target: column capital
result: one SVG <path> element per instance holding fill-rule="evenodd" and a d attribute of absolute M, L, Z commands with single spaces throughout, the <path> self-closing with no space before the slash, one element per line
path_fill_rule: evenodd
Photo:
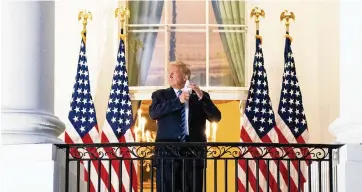
<path fill-rule="evenodd" d="M 329 129 L 330 133 L 336 137 L 336 141 L 342 143 L 362 143 L 362 114 L 359 114 L 361 115 L 357 115 L 348 117 L 338 117 L 331 125 L 330 123 Z"/>

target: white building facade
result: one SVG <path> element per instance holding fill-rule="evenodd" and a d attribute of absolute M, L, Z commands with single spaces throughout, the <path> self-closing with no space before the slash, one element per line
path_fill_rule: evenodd
<path fill-rule="evenodd" d="M 64 184 L 64 152 L 57 150 L 53 144 L 61 143 L 60 135 L 64 132 L 67 114 L 63 114 L 65 103 L 56 101 L 64 101 L 56 95 L 63 88 L 57 88 L 62 85 L 61 77 L 56 79 L 57 69 L 61 69 L 62 73 L 68 73 L 67 69 L 56 66 L 56 42 L 59 42 L 56 30 L 56 2 L 50 1 L 7 1 L 2 4 L 2 75 L 1 146 L 1 191 L 37 191 L 42 192 L 61 191 Z M 340 0 L 339 5 L 339 14 L 338 18 L 339 22 L 339 79 L 337 83 L 339 88 L 339 102 L 340 109 L 338 118 L 328 127 L 330 131 L 336 138 L 336 142 L 347 144 L 340 149 L 338 171 L 338 192 L 359 192 L 362 187 L 362 183 L 359 175 L 362 171 L 362 117 L 362 99 L 362 86 L 358 86 L 362 79 L 362 75 L 359 74 L 362 69 L 362 13 L 359 9 L 362 5 L 361 1 Z M 115 2 L 105 3 L 101 7 L 92 1 L 93 12 L 101 11 L 105 12 L 114 10 L 119 5 Z M 270 4 L 265 1 L 251 2 L 249 6 L 260 5 L 268 13 L 268 8 L 272 9 Z M 58 116 L 55 106 L 61 107 L 63 118 Z M 76 70 L 69 70 L 71 74 L 69 82 L 73 83 L 73 75 Z M 110 57 L 114 57 L 115 45 L 110 53 Z M 100 45 L 104 39 L 95 39 Z M 117 36 L 117 30 L 109 36 Z M 98 20 L 98 25 L 102 24 L 103 20 Z M 98 31 L 98 36 L 104 34 Z M 95 70 L 100 66 L 93 66 Z M 317 62 L 322 62 L 316 57 Z M 303 86 L 308 88 L 308 83 Z M 285 1 L 280 1 L 281 5 Z M 72 10 L 77 10 L 74 6 Z M 63 46 L 67 46 L 65 41 Z M 253 36 L 252 32 L 249 36 Z M 323 70 L 322 66 L 319 70 Z"/>

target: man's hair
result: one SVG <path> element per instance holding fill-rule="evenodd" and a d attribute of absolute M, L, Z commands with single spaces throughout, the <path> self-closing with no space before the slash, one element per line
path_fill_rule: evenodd
<path fill-rule="evenodd" d="M 187 79 L 189 80 L 191 76 L 191 68 L 190 70 L 191 66 L 190 65 L 185 63 L 182 61 L 174 61 L 170 62 L 170 65 L 178 67 L 183 75 L 185 75 L 189 78 Z"/>

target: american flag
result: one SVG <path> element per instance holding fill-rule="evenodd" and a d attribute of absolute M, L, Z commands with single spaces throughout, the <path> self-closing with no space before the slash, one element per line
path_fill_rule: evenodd
<path fill-rule="evenodd" d="M 241 142 L 270 143 L 278 143 L 278 139 L 276 131 L 276 125 L 275 118 L 270 99 L 269 94 L 267 75 L 264 65 L 264 61 L 262 47 L 261 38 L 258 34 L 256 37 L 256 48 L 253 65 L 253 72 L 251 82 L 243 116 L 242 119 L 242 123 L 240 135 Z M 257 187 L 261 191 L 267 191 L 267 187 L 271 192 L 278 191 L 278 183 L 280 184 L 281 189 L 285 188 L 285 176 L 280 177 L 279 182 L 277 175 L 277 161 L 271 161 L 267 163 L 265 160 L 239 160 L 238 173 L 238 191 L 257 191 Z M 250 158 L 260 157 L 259 152 L 254 148 L 250 147 L 249 150 L 252 153 L 248 153 L 243 157 Z M 265 158 L 277 158 L 277 153 L 274 152 L 272 148 L 270 152 Z M 286 173 L 287 169 L 281 162 L 278 171 Z M 259 183 L 257 183 L 257 178 L 259 179 Z M 269 183 L 267 182 L 269 178 Z"/>
<path fill-rule="evenodd" d="M 280 143 L 305 143 L 308 139 L 308 135 L 307 122 L 302 102 L 302 96 L 296 72 L 295 64 L 293 54 L 291 47 L 291 37 L 287 34 L 285 45 L 284 54 L 284 58 L 285 62 L 284 67 L 283 81 L 280 98 L 278 110 L 278 115 L 276 116 L 278 131 L 278 137 Z M 291 166 L 291 179 L 292 187 L 291 191 L 299 191 L 297 189 L 302 187 L 306 180 L 307 176 L 306 172 L 307 164 L 305 161 L 301 161 L 301 173 L 302 174 L 298 175 L 298 161 L 292 161 L 293 166 Z M 306 154 L 307 148 L 300 151 L 294 151 L 291 149 L 286 148 L 285 151 L 290 151 L 289 156 L 291 159 L 297 156 L 294 154 Z"/>
<path fill-rule="evenodd" d="M 67 127 L 65 134 L 64 142 L 69 144 L 78 143 L 90 144 L 99 142 L 100 136 L 97 125 L 96 113 L 91 93 L 89 77 L 89 73 L 86 54 L 86 35 L 84 32 L 81 42 L 76 76 L 71 99 L 70 106 L 70 110 L 68 116 L 68 118 L 72 125 L 72 127 Z M 89 161 L 85 161 L 81 163 L 84 165 L 84 178 L 88 183 L 89 179 L 88 173 L 90 172 L 91 177 L 90 181 L 90 191 L 95 191 L 98 187 L 98 174 L 97 172 L 98 168 L 98 164 L 94 162 L 88 165 Z M 78 155 L 79 150 L 72 149 L 71 153 L 74 158 Z M 94 153 L 91 148 L 86 148 L 90 152 Z M 90 170 L 88 170 L 88 166 L 90 166 Z"/>
<path fill-rule="evenodd" d="M 134 137 L 131 128 L 134 123 L 131 102 L 129 94 L 128 79 L 125 58 L 125 46 L 124 42 L 121 38 L 117 55 L 117 61 L 114 72 L 112 81 L 112 85 L 106 113 L 106 119 L 102 131 L 101 142 L 104 143 L 134 142 Z M 111 165 L 106 160 L 103 163 L 105 167 L 109 167 L 107 175 L 111 174 L 111 191 L 123 191 L 128 192 L 137 191 L 137 179 L 136 164 L 135 160 L 131 161 L 132 155 L 124 149 L 115 151 L 113 148 L 105 148 L 107 154 L 111 159 L 122 155 L 123 159 L 129 159 L 120 161 L 116 160 L 113 160 Z"/>

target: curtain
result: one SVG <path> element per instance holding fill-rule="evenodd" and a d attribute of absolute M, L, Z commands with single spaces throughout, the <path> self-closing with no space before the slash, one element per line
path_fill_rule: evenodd
<path fill-rule="evenodd" d="M 151 63 L 156 40 L 157 36 L 157 32 L 144 32 L 140 33 L 129 33 L 129 49 L 128 56 L 129 78 L 129 82 L 131 86 L 144 86 L 146 83 L 148 71 Z M 162 1 L 129 1 L 130 16 L 129 23 L 132 24 L 159 24 L 161 19 L 164 2 Z M 138 29 L 158 29 L 158 27 L 143 27 Z"/>
<path fill-rule="evenodd" d="M 245 85 L 245 49 L 244 45 L 245 41 L 245 36 L 243 33 L 227 32 L 220 32 L 219 34 L 221 39 L 224 50 L 229 64 L 232 77 L 235 86 L 241 87 Z M 230 1 L 216 0 L 212 0 L 212 5 L 216 20 L 218 24 L 245 24 L 245 1 L 236 1 L 232 0 Z M 218 27 L 222 30 L 234 29 L 236 28 L 224 27 Z"/>
<path fill-rule="evenodd" d="M 128 33 L 128 68 L 129 86 L 142 86 L 146 85 L 147 77 L 150 66 L 151 63 L 157 36 L 157 32 L 144 32 L 140 33 Z M 129 1 L 130 18 L 129 21 L 130 24 L 159 24 L 161 19 L 164 2 L 162 1 Z M 132 101 L 133 115 L 135 117 L 142 101 Z M 158 27 L 143 27 L 138 29 L 158 29 Z"/>

